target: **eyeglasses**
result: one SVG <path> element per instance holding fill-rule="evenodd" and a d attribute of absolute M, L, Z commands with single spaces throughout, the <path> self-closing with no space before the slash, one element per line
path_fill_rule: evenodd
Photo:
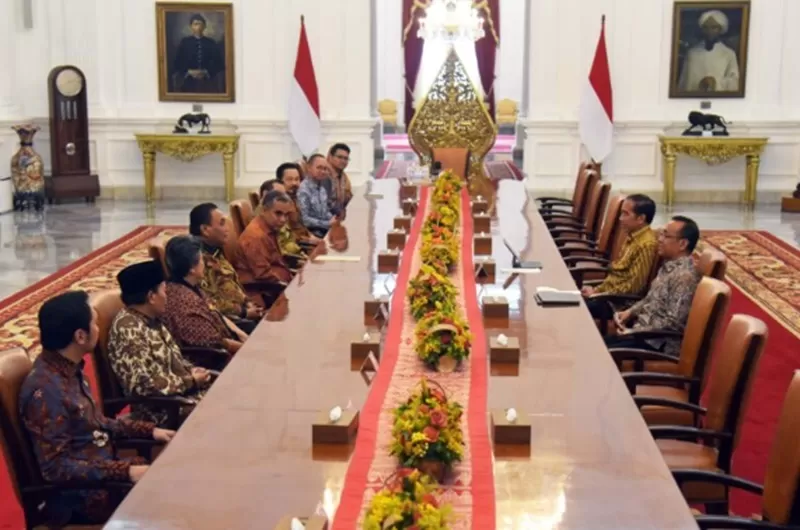
<path fill-rule="evenodd" d="M 660 230 L 658 234 L 658 238 L 661 239 L 673 239 L 677 240 L 682 239 L 680 236 L 676 235 L 669 234 L 669 233 L 663 230 Z"/>

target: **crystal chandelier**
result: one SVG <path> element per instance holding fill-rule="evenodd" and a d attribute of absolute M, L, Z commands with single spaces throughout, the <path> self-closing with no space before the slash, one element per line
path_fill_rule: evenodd
<path fill-rule="evenodd" d="M 472 7 L 473 0 L 432 0 L 426 11 L 426 16 L 419 21 L 418 37 L 428 40 L 440 39 L 446 41 L 466 40 L 476 41 L 485 36 L 483 25 L 484 19 L 478 15 L 478 10 Z"/>

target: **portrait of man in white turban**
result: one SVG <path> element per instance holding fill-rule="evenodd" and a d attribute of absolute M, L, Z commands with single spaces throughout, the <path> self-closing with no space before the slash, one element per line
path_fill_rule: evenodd
<path fill-rule="evenodd" d="M 702 4 L 681 2 L 683 10 L 676 9 L 676 16 L 681 18 L 674 22 L 680 24 L 673 53 L 677 53 L 677 61 L 673 61 L 671 96 L 698 96 L 703 97 L 726 96 L 744 96 L 744 78 L 740 66 L 746 58 L 747 21 L 749 17 L 749 2 L 742 2 L 742 7 L 730 7 L 729 3 L 720 9 L 711 9 L 714 3 Z M 676 84 L 674 75 L 679 72 Z"/>

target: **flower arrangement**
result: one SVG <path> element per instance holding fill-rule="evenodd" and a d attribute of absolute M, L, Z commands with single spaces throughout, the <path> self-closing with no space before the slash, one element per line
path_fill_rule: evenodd
<path fill-rule="evenodd" d="M 456 210 L 460 210 L 460 192 L 464 184 L 463 180 L 454 174 L 451 170 L 446 170 L 437 178 L 432 196 L 433 206 L 447 205 Z"/>
<path fill-rule="evenodd" d="M 449 401 L 443 389 L 434 382 L 422 379 L 418 389 L 402 404 L 394 412 L 394 425 L 392 431 L 393 442 L 391 448 L 391 454 L 397 456 L 402 467 L 412 467 L 434 476 L 441 481 L 447 469 L 463 458 L 464 450 L 463 433 L 461 427 L 462 406 L 455 402 Z M 431 387 L 431 382 L 439 388 Z"/>
<path fill-rule="evenodd" d="M 429 237 L 423 237 L 420 249 L 420 253 L 421 261 L 434 267 L 444 274 L 450 271 L 457 261 L 459 253 L 459 240 L 455 237 L 437 237 L 431 236 Z"/>
<path fill-rule="evenodd" d="M 386 481 L 385 488 L 372 499 L 364 520 L 363 529 L 368 530 L 399 530 L 403 529 L 436 530 L 447 529 L 452 518 L 452 510 L 448 505 L 440 506 L 434 494 L 437 489 L 437 484 L 431 477 L 415 469 L 401 468 Z"/>
<path fill-rule="evenodd" d="M 455 298 L 458 291 L 450 278 L 445 275 L 439 267 L 423 262 L 416 277 L 410 280 L 407 295 L 410 302 L 411 313 L 415 320 L 419 320 L 426 314 L 433 311 L 449 314 L 455 312 Z"/>
<path fill-rule="evenodd" d="M 469 356 L 472 337 L 467 323 L 456 312 L 444 313 L 433 311 L 427 314 L 420 319 L 415 330 L 415 349 L 418 357 L 430 366 L 445 372 L 453 371 L 462 360 Z"/>

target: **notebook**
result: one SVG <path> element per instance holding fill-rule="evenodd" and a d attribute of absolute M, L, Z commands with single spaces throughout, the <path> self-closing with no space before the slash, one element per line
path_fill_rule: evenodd
<path fill-rule="evenodd" d="M 580 291 L 575 291 L 559 290 L 547 287 L 538 287 L 534 297 L 537 303 L 542 306 L 574 306 L 580 304 L 582 297 Z"/>

